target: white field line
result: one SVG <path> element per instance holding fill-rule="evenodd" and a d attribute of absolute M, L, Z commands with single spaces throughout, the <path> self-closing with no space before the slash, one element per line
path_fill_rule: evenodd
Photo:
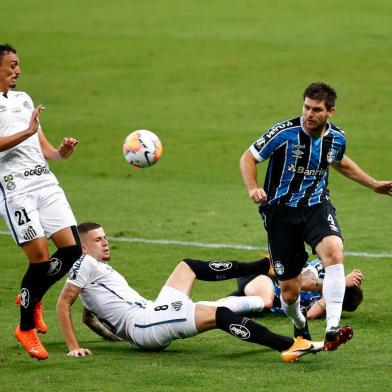
<path fill-rule="evenodd" d="M 267 247 L 260 247 L 242 244 L 220 244 L 208 243 L 185 241 L 172 240 L 158 239 L 150 239 L 134 237 L 108 237 L 109 240 L 115 242 L 137 243 L 156 244 L 164 245 L 187 246 L 204 248 L 221 249 L 251 250 L 260 251 L 267 251 Z M 345 255 L 355 257 L 378 258 L 392 258 L 392 253 L 379 253 L 357 252 L 345 251 Z M 0 235 L 10 235 L 10 233 L 5 231 L 0 231 Z"/>

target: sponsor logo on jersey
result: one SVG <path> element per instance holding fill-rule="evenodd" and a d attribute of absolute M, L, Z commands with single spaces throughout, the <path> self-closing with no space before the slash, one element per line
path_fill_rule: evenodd
<path fill-rule="evenodd" d="M 298 149 L 294 150 L 292 152 L 292 157 L 296 159 L 301 158 L 304 153 L 304 152 Z"/>
<path fill-rule="evenodd" d="M 22 111 L 23 110 L 19 107 L 15 107 L 17 108 L 11 108 L 11 112 L 14 113 L 18 113 Z"/>
<path fill-rule="evenodd" d="M 294 124 L 290 121 L 288 121 L 283 123 L 282 123 L 275 126 L 270 129 L 265 135 L 265 137 L 269 139 L 277 133 L 278 131 L 286 128 L 293 125 Z"/>
<path fill-rule="evenodd" d="M 37 237 L 37 233 L 36 232 L 32 226 L 28 226 L 27 228 L 23 229 L 22 233 L 25 240 L 31 240 Z"/>
<path fill-rule="evenodd" d="M 256 141 L 255 143 L 255 147 L 258 151 L 259 150 L 264 146 L 265 142 L 265 138 L 263 137 L 262 137 Z"/>
<path fill-rule="evenodd" d="M 276 275 L 280 276 L 284 274 L 284 268 L 283 264 L 279 261 L 273 261 L 274 270 L 276 274 Z"/>
<path fill-rule="evenodd" d="M 33 109 L 29 102 L 28 101 L 24 101 L 23 104 L 24 107 L 28 109 Z"/>
<path fill-rule="evenodd" d="M 76 279 L 78 273 L 82 262 L 84 258 L 84 255 L 82 255 L 73 265 L 69 272 L 69 278 L 72 280 Z"/>
<path fill-rule="evenodd" d="M 35 168 L 28 170 L 25 171 L 24 174 L 25 177 L 32 176 L 36 175 L 39 176 L 43 174 L 48 174 L 49 172 L 49 170 L 47 166 L 45 165 L 36 165 Z"/>
<path fill-rule="evenodd" d="M 30 293 L 29 292 L 26 288 L 22 288 L 20 292 L 20 305 L 24 307 L 25 308 L 27 308 L 29 304 L 30 297 Z"/>
<path fill-rule="evenodd" d="M 330 163 L 331 163 L 336 159 L 337 151 L 333 149 L 332 149 L 328 152 L 327 157 L 327 162 Z"/>
<path fill-rule="evenodd" d="M 3 112 L 7 111 L 7 107 L 4 105 L 0 105 L 0 113 Z"/>
<path fill-rule="evenodd" d="M 56 274 L 60 271 L 62 264 L 61 260 L 60 260 L 56 258 L 51 258 L 50 261 L 49 269 L 47 273 L 48 276 L 52 276 Z"/>
<path fill-rule="evenodd" d="M 324 169 L 306 169 L 305 167 L 299 166 L 298 167 L 293 164 L 290 164 L 287 169 L 288 169 L 288 171 L 299 174 L 303 174 L 306 176 L 322 176 L 326 174 L 328 170 Z"/>
<path fill-rule="evenodd" d="M 254 147 L 255 147 L 257 151 L 260 151 L 265 144 L 280 130 L 281 130 L 293 125 L 293 124 L 290 120 L 285 122 L 277 125 L 271 128 L 261 137 L 254 143 Z"/>
<path fill-rule="evenodd" d="M 9 175 L 7 175 L 3 177 L 5 182 L 12 181 L 13 179 L 13 175 L 11 174 Z"/>
<path fill-rule="evenodd" d="M 211 261 L 210 263 L 209 261 L 209 266 L 212 270 L 219 271 L 224 271 L 230 269 L 232 266 L 232 262 L 228 261 Z"/>
<path fill-rule="evenodd" d="M 250 331 L 244 326 L 240 324 L 231 324 L 229 327 L 230 333 L 235 336 L 243 340 L 247 340 L 250 336 Z"/>
<path fill-rule="evenodd" d="M 179 311 L 182 307 L 183 304 L 182 301 L 178 301 L 171 303 L 171 306 L 177 311 Z"/>

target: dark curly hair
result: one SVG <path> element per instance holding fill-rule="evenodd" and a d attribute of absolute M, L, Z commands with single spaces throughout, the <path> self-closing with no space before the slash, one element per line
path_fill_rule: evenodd
<path fill-rule="evenodd" d="M 324 100 L 327 109 L 330 109 L 335 106 L 335 102 L 337 98 L 336 91 L 332 87 L 325 83 L 321 82 L 314 82 L 309 85 L 305 90 L 303 94 L 303 99 L 308 98 L 319 101 Z"/>
<path fill-rule="evenodd" d="M 16 54 L 17 53 L 15 48 L 10 45 L 11 44 L 3 43 L 5 44 L 0 44 L 0 64 L 1 64 L 3 56 L 7 54 L 12 53 Z"/>
<path fill-rule="evenodd" d="M 358 286 L 356 287 L 352 287 L 346 288 L 342 308 L 345 311 L 351 312 L 356 310 L 363 300 L 363 293 L 362 289 Z"/>

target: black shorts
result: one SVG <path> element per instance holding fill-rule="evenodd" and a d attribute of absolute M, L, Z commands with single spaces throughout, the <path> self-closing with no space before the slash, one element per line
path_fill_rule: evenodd
<path fill-rule="evenodd" d="M 343 239 L 338 222 L 336 218 L 336 212 L 331 203 L 326 203 L 310 207 L 270 207 L 262 213 L 265 220 L 265 226 L 267 230 L 272 264 L 277 278 L 280 280 L 286 280 L 291 279 L 299 275 L 307 260 L 307 254 L 305 250 L 305 242 L 311 246 L 314 254 L 316 245 L 325 237 L 333 235 L 337 236 Z"/>
<path fill-rule="evenodd" d="M 251 281 L 259 275 L 248 275 L 250 276 L 240 277 L 236 279 L 237 283 L 238 290 L 232 293 L 231 295 L 240 296 L 246 296 L 245 291 L 244 291 L 247 284 L 251 282 Z"/>

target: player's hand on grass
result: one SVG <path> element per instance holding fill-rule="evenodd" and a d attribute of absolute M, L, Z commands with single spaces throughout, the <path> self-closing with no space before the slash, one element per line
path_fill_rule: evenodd
<path fill-rule="evenodd" d="M 45 110 L 45 109 L 42 105 L 38 105 L 33 111 L 30 119 L 29 126 L 27 129 L 32 136 L 34 134 L 38 131 L 39 127 L 39 115 L 41 112 Z"/>
<path fill-rule="evenodd" d="M 87 349 L 82 348 L 78 348 L 78 349 L 71 350 L 67 355 L 73 357 L 87 356 L 92 355 L 91 351 Z"/>
<path fill-rule="evenodd" d="M 392 196 L 392 181 L 378 181 L 374 188 L 374 190 L 376 193 L 385 194 L 391 196 Z"/>
<path fill-rule="evenodd" d="M 252 201 L 256 203 L 262 203 L 267 201 L 267 197 L 266 193 L 263 188 L 252 188 L 254 189 L 249 189 L 249 196 Z"/>
<path fill-rule="evenodd" d="M 73 138 L 69 137 L 70 138 L 64 138 L 59 148 L 58 147 L 58 151 L 62 159 L 66 159 L 70 157 L 74 151 L 79 141 Z"/>

